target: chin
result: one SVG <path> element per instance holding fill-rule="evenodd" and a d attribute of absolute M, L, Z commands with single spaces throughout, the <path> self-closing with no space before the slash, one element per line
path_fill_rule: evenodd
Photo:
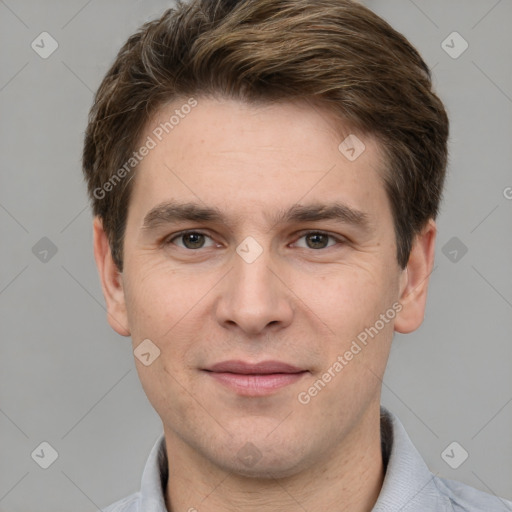
<path fill-rule="evenodd" d="M 291 477 L 299 473 L 306 468 L 307 462 L 302 454 L 291 448 L 287 449 L 282 444 L 277 452 L 271 447 L 259 450 L 252 443 L 248 442 L 234 454 L 234 458 L 227 460 L 217 462 L 224 470 L 238 476 L 258 480 L 271 480 Z"/>
<path fill-rule="evenodd" d="M 252 468 L 238 462 L 228 469 L 232 475 L 236 475 L 240 477 L 247 478 L 257 481 L 283 479 L 292 477 L 302 470 L 296 465 L 291 464 L 290 461 L 285 461 L 281 458 L 275 461 L 275 463 L 268 461 L 265 464 L 257 463 Z"/>

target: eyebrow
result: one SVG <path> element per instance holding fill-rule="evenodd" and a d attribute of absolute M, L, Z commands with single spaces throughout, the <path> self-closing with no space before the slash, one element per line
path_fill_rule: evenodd
<path fill-rule="evenodd" d="M 368 214 L 339 202 L 325 204 L 320 202 L 307 205 L 293 205 L 289 209 L 280 211 L 276 214 L 266 216 L 272 226 L 279 224 L 332 220 L 357 227 L 365 231 L 370 231 L 371 225 Z M 142 230 L 151 231 L 163 225 L 184 221 L 201 222 L 210 222 L 222 224 L 232 227 L 233 223 L 218 208 L 205 206 L 194 202 L 182 203 L 172 200 L 160 204 L 151 209 L 144 217 Z"/>

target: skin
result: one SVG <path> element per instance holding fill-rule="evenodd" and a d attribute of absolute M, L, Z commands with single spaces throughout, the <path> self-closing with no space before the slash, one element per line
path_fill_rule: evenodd
<path fill-rule="evenodd" d="M 397 265 L 393 219 L 381 177 L 384 163 L 377 142 L 368 135 L 357 134 L 367 148 L 355 161 L 349 161 L 337 148 L 350 130 L 335 123 L 327 112 L 303 103 L 284 102 L 272 105 L 252 105 L 228 99 L 197 98 L 198 104 L 143 160 L 138 169 L 129 208 L 124 244 L 124 270 L 120 274 L 112 260 L 108 242 L 99 218 L 94 219 L 94 249 L 111 326 L 121 335 L 132 337 L 134 349 L 148 338 L 162 351 L 149 367 L 135 359 L 142 386 L 162 420 L 170 464 L 166 500 L 168 511 L 224 512 L 229 511 L 370 511 L 378 498 L 384 475 L 380 443 L 379 409 L 382 382 L 394 331 L 406 333 L 416 330 L 423 321 L 429 276 L 433 266 L 436 226 L 432 219 L 415 239 L 406 270 Z M 298 381 L 262 397 L 242 396 L 215 381 L 201 369 L 229 358 L 248 361 L 279 360 L 309 371 Z M 335 200 L 366 213 L 370 224 L 369 231 L 337 220 L 276 224 L 265 216 L 297 204 L 327 203 Z M 180 221 L 149 231 L 141 229 L 144 217 L 154 206 L 171 199 L 196 202 L 221 209 L 230 223 Z M 298 393 L 308 390 L 350 347 L 358 334 L 371 325 L 396 302 L 402 309 L 308 404 L 299 403 Z M 255 239 L 264 252 L 249 264 L 234 250 L 248 235 Z M 159 123 L 166 120 L 185 100 L 164 106 L 148 124 L 142 142 Z M 173 234 L 190 228 L 206 234 L 203 247 L 195 250 L 186 236 L 169 241 Z M 261 458 L 249 468 L 236 455 L 247 442 L 256 447 Z M 334 238 L 322 238 L 325 248 L 313 244 L 304 231 L 323 230 Z"/>

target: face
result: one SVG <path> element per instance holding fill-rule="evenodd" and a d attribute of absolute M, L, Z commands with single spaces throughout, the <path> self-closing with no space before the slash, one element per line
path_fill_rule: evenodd
<path fill-rule="evenodd" d="M 113 327 L 122 334 L 132 336 L 134 350 L 145 340 L 151 340 L 145 365 L 136 359 L 137 369 L 146 394 L 162 420 L 168 442 L 206 463 L 248 476 L 291 475 L 309 467 L 337 449 L 363 419 L 367 411 L 379 407 L 381 383 L 394 330 L 408 331 L 416 327 L 423 316 L 421 299 L 408 306 L 404 295 L 410 291 L 410 276 L 398 267 L 392 215 L 381 177 L 383 165 L 377 142 L 367 135 L 356 134 L 366 148 L 354 161 L 352 151 L 340 151 L 339 144 L 352 132 L 339 128 L 324 110 L 297 103 L 253 106 L 236 101 L 197 98 L 197 105 L 160 141 L 152 132 L 185 102 L 165 106 L 150 122 L 142 140 L 150 136 L 156 143 L 137 169 L 126 225 L 123 272 L 105 294 Z M 432 245 L 425 245 L 417 254 L 430 254 Z M 279 365 L 250 366 L 271 361 Z M 429 266 L 426 255 L 418 266 Z M 97 228 L 97 247 L 102 233 Z"/>

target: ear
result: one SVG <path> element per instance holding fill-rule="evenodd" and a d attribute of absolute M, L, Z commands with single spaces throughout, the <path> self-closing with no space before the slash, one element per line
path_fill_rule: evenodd
<path fill-rule="evenodd" d="M 433 219 L 430 219 L 422 231 L 416 235 L 413 244 L 407 266 L 402 272 L 400 288 L 400 296 L 399 300 L 403 308 L 396 317 L 394 326 L 396 331 L 400 333 L 409 333 L 417 329 L 423 322 L 426 304 L 428 285 L 434 262 L 435 246 L 435 241 L 437 232 L 437 228 Z"/>
<path fill-rule="evenodd" d="M 123 336 L 130 336 L 130 332 L 128 328 L 128 322 L 122 276 L 113 260 L 109 243 L 108 238 L 103 228 L 103 224 L 100 218 L 96 216 L 93 223 L 93 235 L 94 255 L 99 274 L 104 297 L 106 302 L 107 310 L 107 318 L 110 325 L 117 333 Z"/>

